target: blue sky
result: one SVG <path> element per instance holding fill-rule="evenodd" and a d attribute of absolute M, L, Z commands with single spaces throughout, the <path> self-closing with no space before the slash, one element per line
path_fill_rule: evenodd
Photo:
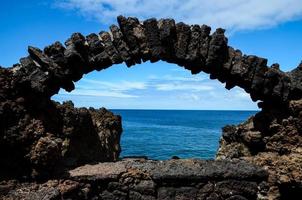
<path fill-rule="evenodd" d="M 226 28 L 229 39 L 229 45 L 242 50 L 245 54 L 253 54 L 268 58 L 270 64 L 279 62 L 282 70 L 287 71 L 292 69 L 300 63 L 302 56 L 302 0 L 214 0 L 210 1 L 204 0 L 189 0 L 185 1 L 175 0 L 75 0 L 53 1 L 34 0 L 28 1 L 2 0 L 0 10 L 0 65 L 8 67 L 18 62 L 19 58 L 27 55 L 27 46 L 31 45 L 41 48 L 56 41 L 64 42 L 73 32 L 80 32 L 85 35 L 93 32 L 97 33 L 108 28 L 111 23 L 116 23 L 115 19 L 117 15 L 135 16 L 141 19 L 145 19 L 149 17 L 171 17 L 187 23 L 207 24 L 216 27 Z M 160 62 L 152 64 L 146 63 L 134 66 L 129 69 L 123 64 L 114 66 L 101 72 L 92 72 L 76 83 L 76 89 L 69 94 L 62 90 L 52 98 L 58 101 L 73 100 L 76 106 L 86 106 L 114 108 L 165 109 L 197 109 L 252 110 L 258 108 L 240 88 L 235 88 L 229 91 L 224 89 L 224 85 L 214 80 L 209 80 L 208 75 L 202 73 L 193 76 L 187 71 L 175 65 Z"/>

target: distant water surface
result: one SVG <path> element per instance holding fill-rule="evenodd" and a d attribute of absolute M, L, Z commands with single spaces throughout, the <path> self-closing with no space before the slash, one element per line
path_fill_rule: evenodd
<path fill-rule="evenodd" d="M 156 159 L 163 160 L 171 158 L 173 156 L 177 156 L 181 158 L 193 158 L 214 159 L 218 146 L 220 137 L 222 132 L 221 128 L 228 124 L 238 124 L 244 121 L 257 112 L 258 111 L 217 111 L 195 110 L 115 110 L 114 108 L 113 112 L 122 116 L 123 131 L 121 141 L 122 152 L 120 156 L 146 156 L 151 159 Z"/>

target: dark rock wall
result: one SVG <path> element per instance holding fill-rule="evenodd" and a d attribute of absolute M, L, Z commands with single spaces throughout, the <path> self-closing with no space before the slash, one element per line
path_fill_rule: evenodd
<path fill-rule="evenodd" d="M 111 112 L 103 108 L 97 110 L 92 108 L 88 109 L 84 108 L 75 108 L 71 102 L 60 104 L 50 101 L 46 103 L 44 107 L 36 107 L 30 108 L 25 105 L 16 105 L 16 103 L 11 101 L 6 101 L 1 104 L 1 131 L 0 146 L 1 168 L 0 172 L 1 178 L 44 178 L 52 176 L 63 169 L 78 166 L 89 162 L 108 161 L 113 161 L 117 160 L 120 152 L 120 137 L 122 130 L 121 117 L 113 115 Z"/>
<path fill-rule="evenodd" d="M 301 152 L 301 131 L 302 65 L 289 72 L 280 71 L 278 63 L 267 67 L 267 60 L 253 55 L 244 55 L 241 51 L 228 46 L 228 41 L 224 34 L 224 30 L 219 28 L 211 34 L 211 28 L 205 25 L 188 25 L 181 22 L 177 23 L 172 19 L 165 19 L 157 20 L 153 18 L 140 22 L 137 18 L 118 16 L 118 26 L 112 25 L 109 32 L 102 31 L 98 34 L 92 34 L 85 36 L 79 33 L 75 33 L 63 44 L 57 42 L 46 47 L 42 50 L 34 47 L 28 47 L 29 56 L 21 58 L 19 62 L 10 68 L 0 68 L 0 135 L 1 177 L 15 177 L 19 179 L 23 177 L 52 177 L 63 167 L 78 166 L 88 162 L 115 161 L 118 157 L 120 151 L 119 142 L 121 131 L 121 118 L 103 109 L 99 110 L 80 108 L 74 108 L 70 102 L 61 105 L 51 101 L 50 97 L 58 92 L 61 87 L 70 92 L 74 89 L 74 82 L 80 80 L 84 74 L 105 69 L 115 64 L 125 62 L 128 67 L 146 61 L 155 62 L 161 60 L 179 65 L 195 74 L 202 71 L 209 74 L 211 79 L 218 79 L 228 89 L 238 86 L 244 89 L 254 101 L 260 100 L 258 104 L 262 110 L 246 122 L 238 126 L 228 126 L 224 128 L 217 159 L 232 159 L 239 158 L 263 167 L 269 171 L 268 181 L 265 187 L 269 199 L 284 199 L 288 191 L 295 195 L 301 193 L 302 184 L 301 177 L 302 165 Z M 156 192 L 166 194 L 170 193 L 170 189 L 163 189 Z M 233 199 L 241 199 L 246 197 L 229 197 Z M 178 192 L 173 191 L 172 196 Z M 216 197 L 222 199 L 227 197 Z"/>

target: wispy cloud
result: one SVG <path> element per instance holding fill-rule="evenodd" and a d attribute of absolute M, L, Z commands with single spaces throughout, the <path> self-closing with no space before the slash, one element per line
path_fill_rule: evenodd
<path fill-rule="evenodd" d="M 206 74 L 191 75 L 184 73 L 171 73 L 171 71 L 167 71 L 167 74 L 157 74 L 146 76 L 145 80 L 139 81 L 130 78 L 120 79 L 116 78 L 108 79 L 103 79 L 99 76 L 97 81 L 94 75 L 90 77 L 85 77 L 76 84 L 76 89 L 70 93 L 61 90 L 53 99 L 60 101 L 64 101 L 70 99 L 78 106 L 96 106 L 94 107 L 104 106 L 110 108 L 150 108 L 171 109 L 175 108 L 180 109 L 255 109 L 257 105 L 252 103 L 248 94 L 243 90 L 237 87 L 229 91 L 224 88 L 224 85 L 214 80 L 210 80 Z"/>
<path fill-rule="evenodd" d="M 233 31 L 254 29 L 271 27 L 287 21 L 296 19 L 302 16 L 302 0 L 210 0 L 185 0 L 187 1 L 179 0 L 106 0 L 63 0 L 61 1 L 56 1 L 55 5 L 60 8 L 79 11 L 78 12 L 86 17 L 96 19 L 105 24 L 115 23 L 116 16 L 120 15 L 131 16 L 135 16 L 144 19 L 152 17 L 163 18 L 172 17 L 179 21 L 184 21 L 188 23 L 207 24 L 216 27 L 222 27 Z"/>
<path fill-rule="evenodd" d="M 198 82 L 203 81 L 209 79 L 205 76 L 207 75 L 200 74 L 198 75 L 182 76 L 178 76 L 167 74 L 168 75 L 161 76 L 159 77 L 154 75 L 150 75 L 148 78 L 152 80 L 170 81 L 183 81 Z"/>
<path fill-rule="evenodd" d="M 95 87 L 109 89 L 115 91 L 122 91 L 133 90 L 146 89 L 147 86 L 145 82 L 129 81 L 123 81 L 113 82 L 101 81 L 89 79 L 84 79 L 82 80 L 84 83 L 88 83 L 90 87 Z"/>
<path fill-rule="evenodd" d="M 234 97 L 241 100 L 249 100 L 251 99 L 249 94 L 244 91 L 244 90 L 237 87 L 235 88 L 233 94 L 234 92 Z"/>
<path fill-rule="evenodd" d="M 155 76 L 154 75 L 149 77 L 149 80 L 148 85 L 159 91 L 178 91 L 191 92 L 210 91 L 215 90 L 215 87 L 211 81 L 204 75 L 203 74 L 186 76 L 177 76 L 168 74 L 159 77 Z"/>
<path fill-rule="evenodd" d="M 75 96 L 83 96 L 100 97 L 106 97 L 123 98 L 135 98 L 139 97 L 135 95 L 131 95 L 126 93 L 121 92 L 105 91 L 96 90 L 88 89 L 83 90 L 79 89 L 81 90 L 76 90 L 70 93 L 64 92 L 66 91 L 62 91 L 61 90 L 60 95 L 65 95 L 70 96 L 68 95 Z"/>
<path fill-rule="evenodd" d="M 173 82 L 175 83 L 166 83 L 156 84 L 155 86 L 157 90 L 164 91 L 173 91 L 177 90 L 196 91 L 210 91 L 216 89 L 211 86 L 204 85 L 200 85 L 189 83 Z"/>
<path fill-rule="evenodd" d="M 175 76 L 167 74 L 159 77 L 154 75 L 150 75 L 145 82 L 122 80 L 118 81 L 114 80 L 109 82 L 110 81 L 102 81 L 91 79 L 83 78 L 80 84 L 77 84 L 76 89 L 70 93 L 65 91 L 61 90 L 60 94 L 65 95 L 69 94 L 78 96 L 82 95 L 83 96 L 108 97 L 121 98 L 135 98 L 140 96 L 139 93 L 142 92 L 147 92 L 152 90 L 156 92 L 180 92 L 187 93 L 186 98 L 191 98 L 196 100 L 200 98 L 199 94 L 194 94 L 201 92 L 207 92 L 207 94 L 212 96 L 217 95 L 218 88 L 223 87 L 216 81 L 211 81 L 205 76 L 201 74 L 197 76 Z M 250 97 L 242 90 L 235 89 L 233 93 L 235 98 L 245 99 Z"/>
<path fill-rule="evenodd" d="M 137 98 L 138 96 L 130 93 L 130 91 L 135 90 L 140 90 L 148 88 L 144 82 L 128 81 L 114 81 L 110 82 L 106 81 L 100 81 L 92 79 L 89 79 L 83 78 L 80 84 L 77 84 L 76 89 L 70 93 L 60 89 L 60 95 L 86 96 L 99 97 L 103 97 L 124 98 Z"/>
<path fill-rule="evenodd" d="M 62 90 L 60 92 L 61 95 L 87 96 L 102 97 L 125 98 L 136 98 L 141 95 L 138 95 L 139 91 L 147 91 L 154 90 L 159 92 L 163 92 L 168 91 L 173 92 L 182 91 L 194 93 L 194 92 L 207 91 L 212 91 L 216 88 L 210 84 L 213 84 L 203 76 L 193 76 L 189 77 L 173 76 L 168 74 L 160 77 L 152 75 L 148 77 L 145 82 L 134 81 L 124 80 L 118 81 L 114 80 L 110 82 L 108 81 L 102 81 L 91 79 L 83 78 L 80 84 L 77 84 L 76 89 L 70 93 Z"/>
<path fill-rule="evenodd" d="M 179 99 L 187 101 L 200 101 L 202 97 L 199 95 L 195 93 L 194 94 L 190 93 L 185 93 L 183 94 L 178 96 L 179 98 Z"/>

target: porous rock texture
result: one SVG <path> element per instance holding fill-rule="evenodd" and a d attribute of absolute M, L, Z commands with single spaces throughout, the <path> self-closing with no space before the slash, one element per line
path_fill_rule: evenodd
<path fill-rule="evenodd" d="M 1 183 L 0 192 L 3 198 L 12 199 L 24 198 L 45 199 L 69 198 L 72 194 L 72 199 L 194 199 L 295 199 L 301 195 L 302 187 L 301 173 L 302 169 L 301 149 L 302 77 L 302 64 L 290 72 L 280 71 L 278 63 L 267 67 L 267 60 L 253 55 L 245 55 L 240 51 L 229 46 L 223 29 L 219 28 L 211 34 L 211 28 L 205 25 L 188 25 L 181 22 L 177 23 L 172 19 L 150 19 L 140 22 L 137 18 L 118 16 L 118 25 L 110 25 L 110 32 L 102 31 L 98 34 L 93 33 L 86 36 L 76 32 L 63 44 L 56 42 L 41 50 L 34 47 L 28 47 L 29 56 L 20 59 L 20 62 L 9 68 L 0 68 L 0 133 Z M 121 118 L 104 109 L 74 108 L 71 102 L 60 104 L 50 100 L 51 96 L 57 93 L 62 88 L 71 92 L 74 88 L 74 82 L 80 80 L 84 74 L 105 69 L 115 64 L 125 62 L 128 67 L 146 61 L 155 62 L 160 60 L 174 63 L 196 74 L 202 71 L 209 74 L 211 79 L 218 79 L 228 89 L 238 86 L 244 89 L 251 97 L 252 101 L 257 101 L 261 111 L 244 123 L 237 126 L 228 126 L 224 128 L 216 161 L 173 160 L 169 161 L 122 161 L 115 163 L 103 163 L 68 171 L 72 168 L 85 164 L 117 160 L 120 152 L 119 140 L 122 131 Z M 264 168 L 268 174 L 258 172 Z"/>
<path fill-rule="evenodd" d="M 66 102 L 62 104 L 56 103 L 48 100 L 43 106 L 35 105 L 31 108 L 26 105 L 26 100 L 24 99 L 21 105 L 9 100 L 4 102 L 1 106 L 1 132 L 0 149 L 1 167 L 0 174 L 1 178 L 46 178 L 52 176 L 66 168 L 74 167 L 88 162 L 111 161 L 117 160 L 120 152 L 120 138 L 122 129 L 120 116 L 116 116 L 112 113 L 104 108 L 98 109 L 74 108 L 72 102 Z"/>
<path fill-rule="evenodd" d="M 245 122 L 236 126 L 230 125 L 223 128 L 223 133 L 220 142 L 220 147 L 217 153 L 216 159 L 220 160 L 227 159 L 241 158 L 249 162 L 265 168 L 269 172 L 268 183 L 268 196 L 272 199 L 297 199 L 301 198 L 302 192 L 302 139 L 301 135 L 302 127 L 302 100 L 292 100 L 283 108 L 276 108 L 270 104 L 262 103 L 262 110 L 254 116 L 250 118 Z"/>
<path fill-rule="evenodd" d="M 42 199 L 46 197 L 49 199 L 114 199 L 118 200 L 123 199 L 147 199 L 151 200 L 160 199 L 221 199 L 256 199 L 259 185 L 264 184 L 261 182 L 267 178 L 267 171 L 241 161 L 218 161 L 192 160 L 170 160 L 161 162 L 141 159 L 127 159 L 122 161 L 113 163 L 102 163 L 95 165 L 85 165 L 69 171 L 68 179 L 54 180 L 49 180 L 43 184 L 7 182 L 5 184 L 7 193 L 4 199 L 14 199 L 18 198 L 27 199 Z"/>

